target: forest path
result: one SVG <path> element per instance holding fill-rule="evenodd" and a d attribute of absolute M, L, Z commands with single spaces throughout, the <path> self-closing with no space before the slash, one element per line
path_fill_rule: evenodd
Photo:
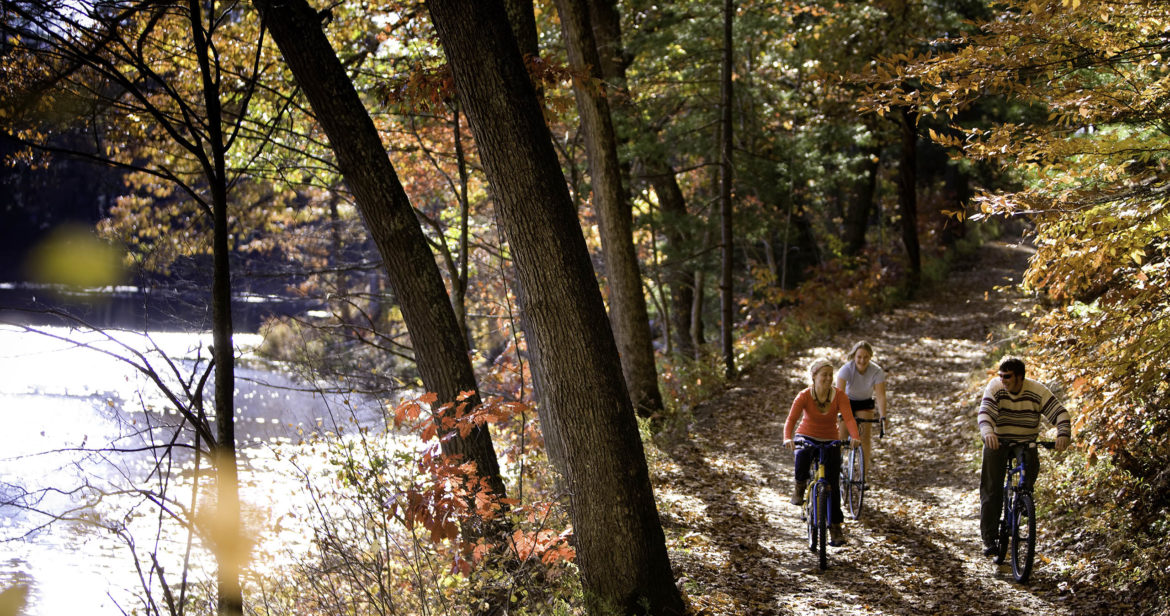
<path fill-rule="evenodd" d="M 1021 320 L 1019 295 L 1011 284 L 1019 281 L 1031 251 L 1023 245 L 999 242 L 987 245 L 977 260 L 916 301 L 861 321 L 808 349 L 744 375 L 728 391 L 698 408 L 688 438 L 669 446 L 652 460 L 656 490 L 676 575 L 699 614 L 1013 614 L 1056 615 L 1110 613 L 1105 593 L 1070 585 L 1060 574 L 1062 562 L 1045 541 L 1043 516 L 1036 565 L 1028 585 L 1014 583 L 1009 566 L 998 566 L 982 555 L 978 532 L 978 485 L 980 454 L 975 417 L 977 398 L 996 350 L 989 338 Z M 885 439 L 874 438 L 875 462 L 861 520 L 845 522 L 848 546 L 830 549 L 828 570 L 821 572 L 807 546 L 798 508 L 787 502 L 793 485 L 792 454 L 782 447 L 782 427 L 793 397 L 808 384 L 806 366 L 815 357 L 830 357 L 838 367 L 842 357 L 857 339 L 867 339 L 875 348 L 874 362 L 887 371 L 890 409 Z"/>

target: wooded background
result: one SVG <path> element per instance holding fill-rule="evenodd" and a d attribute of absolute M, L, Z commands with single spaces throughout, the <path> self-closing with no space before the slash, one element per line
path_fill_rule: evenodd
<path fill-rule="evenodd" d="M 385 506 L 388 492 L 411 495 L 389 514 L 404 528 L 426 527 L 437 552 L 456 563 L 459 581 L 434 596 L 463 597 L 470 612 L 582 604 L 592 613 L 683 614 L 684 602 L 673 582 L 639 432 L 660 430 L 736 375 L 855 317 L 913 296 L 926 285 L 947 285 L 947 266 L 999 229 L 1022 230 L 1036 247 L 1024 284 L 1039 302 L 1014 350 L 1063 374 L 1054 386 L 1074 413 L 1076 450 L 1058 470 L 1066 488 L 1050 515 L 1073 528 L 1066 547 L 1117 561 L 1110 583 L 1144 592 L 1169 583 L 1159 550 L 1170 534 L 1170 334 L 1168 169 L 1170 78 L 1170 6 L 1156 2 L 1097 1 L 652 2 L 599 0 L 427 2 L 266 0 L 221 2 L 3 0 L 0 51 L 5 277 L 84 286 L 198 284 L 215 338 L 211 377 L 172 397 L 184 420 L 171 428 L 214 465 L 218 522 L 202 535 L 217 555 L 216 610 L 240 614 L 251 603 L 234 546 L 241 533 L 232 420 L 233 352 L 232 297 L 243 286 L 314 299 L 327 316 L 272 318 L 265 326 L 268 355 L 383 395 L 421 387 L 427 399 L 398 408 L 399 424 L 422 417 L 442 451 L 423 461 L 431 492 L 378 484 L 382 458 L 350 462 L 349 485 Z M 317 591 L 286 600 L 321 607 L 334 599 L 367 614 L 389 596 L 327 567 L 313 573 L 353 590 L 348 600 Z M 77 252 L 86 239 L 53 233 L 69 220 L 91 226 L 118 257 L 110 268 L 36 255 Z M 535 499 L 568 512 L 561 528 L 531 528 Z M 559 596 L 555 580 L 578 579 L 580 591 Z M 515 460 L 542 452 L 549 462 L 516 467 Z M 541 434 L 532 434 L 524 416 L 534 406 Z M 523 483 L 542 486 L 532 500 Z"/>

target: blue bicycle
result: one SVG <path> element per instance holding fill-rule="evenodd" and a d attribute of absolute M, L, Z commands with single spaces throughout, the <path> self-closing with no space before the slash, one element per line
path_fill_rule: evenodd
<path fill-rule="evenodd" d="M 795 444 L 797 448 L 815 447 L 819 454 L 813 459 L 810 471 L 810 480 L 806 489 L 804 506 L 801 519 L 807 522 L 809 550 L 818 554 L 819 570 L 827 569 L 827 552 L 830 502 L 832 487 L 826 476 L 824 468 L 828 452 L 842 444 L 840 440 L 821 442 L 804 439 L 798 439 Z"/>
<path fill-rule="evenodd" d="M 1024 453 L 1026 449 L 1035 449 L 1038 445 L 1052 450 L 1056 443 L 1049 441 L 1010 443 L 1010 453 L 1006 460 L 1005 482 L 1003 496 L 1003 512 L 1000 522 L 998 550 L 995 560 L 996 564 L 1003 563 L 1007 556 L 1010 541 L 1011 562 L 1014 579 L 1021 584 L 1027 582 L 1033 567 L 1035 553 L 1036 529 L 1035 506 L 1032 487 L 1026 475 Z"/>

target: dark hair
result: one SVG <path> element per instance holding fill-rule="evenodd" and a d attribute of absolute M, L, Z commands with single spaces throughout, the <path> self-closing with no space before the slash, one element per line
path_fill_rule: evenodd
<path fill-rule="evenodd" d="M 847 356 L 848 360 L 854 360 L 856 353 L 859 349 L 865 349 L 872 357 L 874 353 L 872 346 L 866 341 L 858 341 L 851 348 Z"/>
<path fill-rule="evenodd" d="M 1025 364 L 1020 358 L 1013 356 L 1006 356 L 1001 361 L 999 365 L 999 371 L 1004 372 L 1010 372 L 1022 378 L 1025 376 Z"/>

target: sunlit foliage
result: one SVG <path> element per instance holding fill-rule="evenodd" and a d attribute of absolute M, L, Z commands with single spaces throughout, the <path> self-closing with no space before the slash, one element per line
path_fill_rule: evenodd
<path fill-rule="evenodd" d="M 1165 519 L 1170 508 L 1170 411 L 1170 388 L 1165 359 L 1170 348 L 1170 296 L 1165 291 L 1170 280 L 1170 211 L 1167 207 L 1170 137 L 1166 120 L 1170 9 L 1164 2 L 1049 1 L 1045 2 L 1008 2 L 974 35 L 945 42 L 950 51 L 888 63 L 883 76 L 922 85 L 920 89 L 895 93 L 875 86 L 876 110 L 908 102 L 951 122 L 931 137 L 971 158 L 1012 166 L 1028 180 L 1022 191 L 984 194 L 979 200 L 978 215 L 1022 216 L 1034 223 L 1037 249 L 1024 282 L 1046 300 L 1033 320 L 1032 339 L 1035 348 L 1060 369 L 1077 411 L 1076 430 L 1088 465 L 1107 465 L 1106 481 L 1080 484 L 1085 501 L 1073 499 L 1063 505 L 1072 512 L 1089 507 L 1105 493 L 1122 504 L 1112 520 L 1123 529 L 1147 529 L 1154 544 L 1165 542 Z M 963 122 L 962 111 L 988 94 L 999 95 L 1032 109 L 1035 120 L 980 127 Z M 1166 582 L 1165 570 L 1136 545 L 1143 540 L 1109 545 L 1113 558 L 1127 564 L 1112 573 L 1147 589 Z"/>

